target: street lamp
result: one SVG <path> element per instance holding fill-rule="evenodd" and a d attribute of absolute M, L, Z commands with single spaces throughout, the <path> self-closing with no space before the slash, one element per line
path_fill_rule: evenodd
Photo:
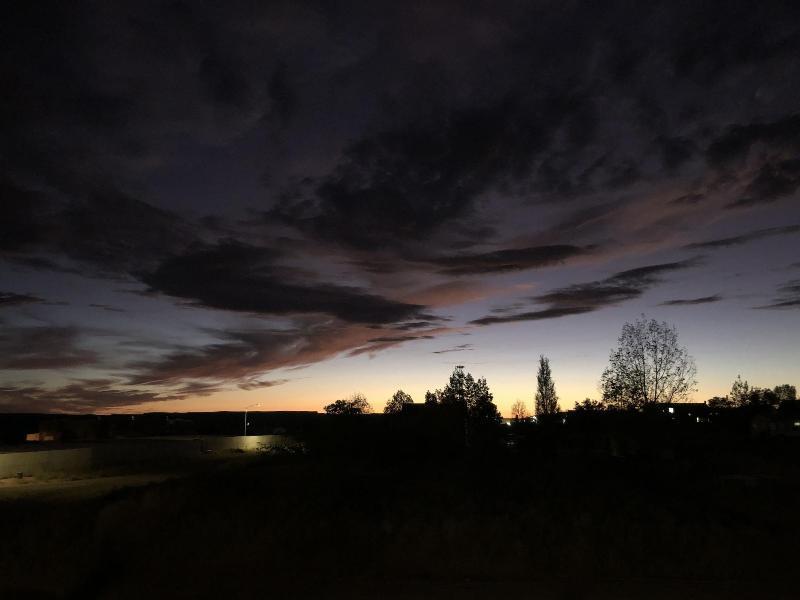
<path fill-rule="evenodd" d="M 248 424 L 247 415 L 249 409 L 255 407 L 257 407 L 261 405 L 261 403 L 255 403 L 245 407 L 244 422 L 244 435 L 246 438 L 247 434 L 247 428 Z"/>

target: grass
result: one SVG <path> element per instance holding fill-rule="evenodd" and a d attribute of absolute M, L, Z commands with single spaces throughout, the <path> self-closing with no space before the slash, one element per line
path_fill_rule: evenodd
<path fill-rule="evenodd" d="M 768 585 L 774 598 L 792 581 L 800 519 L 795 509 L 800 499 L 798 448 L 758 445 L 739 449 L 708 448 L 694 456 L 667 460 L 521 454 L 501 454 L 490 458 L 365 458 L 321 456 L 268 457 L 212 463 L 182 477 L 56 502 L 54 498 L 0 499 L 0 527 L 2 531 L 0 598 L 4 589 L 40 593 L 52 598 L 223 597 L 423 597 L 494 597 L 502 590 L 511 597 L 637 597 L 673 593 L 699 598 L 758 597 Z"/>

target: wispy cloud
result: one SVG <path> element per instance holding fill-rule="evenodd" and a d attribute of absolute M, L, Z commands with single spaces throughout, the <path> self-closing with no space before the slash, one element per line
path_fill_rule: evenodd
<path fill-rule="evenodd" d="M 749 242 L 771 237 L 800 233 L 800 224 L 780 227 L 776 227 L 758 230 L 735 236 L 694 243 L 685 246 L 686 249 L 713 249 L 733 246 L 745 244 Z"/>
<path fill-rule="evenodd" d="M 753 307 L 759 309 L 789 309 L 800 308 L 800 279 L 796 280 L 792 280 L 778 287 L 776 296 L 771 303 L 764 305 Z"/>
<path fill-rule="evenodd" d="M 100 379 L 98 380 L 80 380 L 60 387 L 50 388 L 39 386 L 30 386 L 0 387 L 0 412 L 87 413 L 101 412 L 174 398 L 177 396 L 161 394 L 155 391 L 144 389 L 116 387 L 111 380 Z"/>
<path fill-rule="evenodd" d="M 269 388 L 285 384 L 291 380 L 283 378 L 282 379 L 268 380 L 249 380 L 238 384 L 239 389 L 249 390 Z"/>
<path fill-rule="evenodd" d="M 91 303 L 88 307 L 99 309 L 110 312 L 126 312 L 125 309 L 106 304 Z"/>
<path fill-rule="evenodd" d="M 36 303 L 42 303 L 44 300 L 36 296 L 28 294 L 19 294 L 12 292 L 0 292 L 0 308 Z"/>
<path fill-rule="evenodd" d="M 432 352 L 435 354 L 441 354 L 454 352 L 469 351 L 473 350 L 474 348 L 473 344 L 469 343 L 462 344 L 451 348 L 444 349 Z"/>
<path fill-rule="evenodd" d="M 511 322 L 550 319 L 592 312 L 607 306 L 615 305 L 640 296 L 647 290 L 662 281 L 665 274 L 694 267 L 699 264 L 699 260 L 695 258 L 684 261 L 645 266 L 620 272 L 601 280 L 564 287 L 532 298 L 534 304 L 547 306 L 546 308 L 509 314 L 491 315 L 472 321 L 476 325 L 487 325 Z"/>
<path fill-rule="evenodd" d="M 0 329 L 0 370 L 66 369 L 96 364 L 100 359 L 95 351 L 84 348 L 80 345 L 81 331 L 76 327 L 23 326 L 6 326 Z"/>
<path fill-rule="evenodd" d="M 662 306 L 681 306 L 705 304 L 718 302 L 723 299 L 721 295 L 717 294 L 709 296 L 687 299 L 676 299 L 665 301 L 660 304 Z"/>
<path fill-rule="evenodd" d="M 571 245 L 549 245 L 529 247 L 505 249 L 486 253 L 466 254 L 447 256 L 432 260 L 431 263 L 440 268 L 441 272 L 450 275 L 464 275 L 516 271 L 546 267 L 564 263 L 566 260 L 593 252 L 594 247 L 582 247 Z"/>

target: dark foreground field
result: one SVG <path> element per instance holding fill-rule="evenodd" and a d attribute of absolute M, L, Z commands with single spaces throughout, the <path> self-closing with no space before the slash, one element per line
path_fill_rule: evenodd
<path fill-rule="evenodd" d="M 218 463 L 185 476 L 97 494 L 0 496 L 0 598 L 559 598 L 797 598 L 798 534 L 800 530 L 800 454 L 795 440 L 753 442 L 733 449 L 707 449 L 692 457 L 648 458 L 574 457 L 500 453 L 489 458 L 391 459 L 320 456 L 263 457 Z"/>

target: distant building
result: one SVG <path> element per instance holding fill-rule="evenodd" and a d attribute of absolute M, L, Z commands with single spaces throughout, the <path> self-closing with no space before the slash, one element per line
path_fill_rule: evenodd
<path fill-rule="evenodd" d="M 73 415 L 48 419 L 40 422 L 38 434 L 40 438 L 32 441 L 53 441 L 74 442 L 97 441 L 112 438 L 110 423 L 106 418 L 97 415 L 77 416 Z M 28 434 L 27 439 L 34 434 Z"/>
<path fill-rule="evenodd" d="M 777 409 L 771 416 L 770 432 L 775 435 L 785 436 L 800 437 L 800 401 L 796 400 L 785 400 L 780 403 Z"/>
<path fill-rule="evenodd" d="M 60 433 L 54 432 L 44 432 L 40 431 L 40 432 L 27 433 L 25 439 L 26 442 L 56 442 L 61 441 L 61 437 Z"/>
<path fill-rule="evenodd" d="M 710 408 L 704 403 L 680 402 L 682 403 L 656 403 L 649 405 L 645 408 L 645 413 L 657 414 L 662 416 L 673 422 L 684 425 L 706 423 L 709 421 Z"/>

